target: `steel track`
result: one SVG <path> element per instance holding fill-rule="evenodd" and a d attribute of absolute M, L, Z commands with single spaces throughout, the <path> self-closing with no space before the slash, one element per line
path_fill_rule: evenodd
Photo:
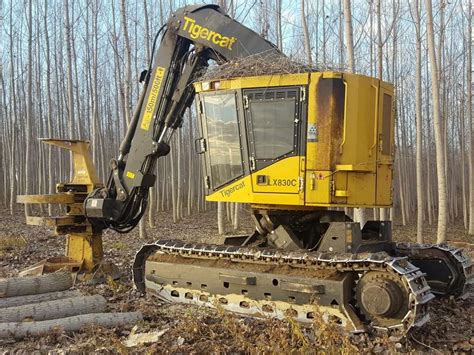
<path fill-rule="evenodd" d="M 443 252 L 447 261 L 452 263 L 456 267 L 460 280 L 449 290 L 448 295 L 453 295 L 457 297 L 466 298 L 472 294 L 473 290 L 472 290 L 474 283 L 474 265 L 472 259 L 464 253 L 462 248 L 458 248 L 444 243 L 442 244 L 426 244 L 404 243 L 396 243 L 396 250 L 404 253 L 409 259 L 411 254 L 421 253 L 431 249 L 435 249 Z"/>
<path fill-rule="evenodd" d="M 145 282 L 146 278 L 145 271 L 145 265 L 148 257 L 158 252 L 184 257 L 191 258 L 198 264 L 200 260 L 216 259 L 249 264 L 270 264 L 276 267 L 289 265 L 296 268 L 334 270 L 342 273 L 349 272 L 356 273 L 360 275 L 370 271 L 383 271 L 391 275 L 395 275 L 402 280 L 408 291 L 408 311 L 400 322 L 386 327 L 378 320 L 368 321 L 362 318 L 360 321 L 370 327 L 381 329 L 392 330 L 402 333 L 406 333 L 413 327 L 423 326 L 429 319 L 428 304 L 434 297 L 420 269 L 409 263 L 406 257 L 391 257 L 386 252 L 355 254 L 336 254 L 301 251 L 287 252 L 279 250 L 192 243 L 188 243 L 178 240 L 159 240 L 155 243 L 146 245 L 137 253 L 133 267 L 133 275 L 135 284 L 138 290 L 144 293 L 146 289 Z"/>

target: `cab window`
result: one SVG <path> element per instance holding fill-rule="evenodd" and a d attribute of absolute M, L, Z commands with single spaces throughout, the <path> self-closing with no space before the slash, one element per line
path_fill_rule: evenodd
<path fill-rule="evenodd" d="M 247 123 L 250 152 L 251 159 L 254 159 L 256 163 L 255 168 L 259 169 L 277 160 L 296 154 L 297 150 L 299 113 L 300 109 L 299 91 L 298 87 L 282 87 L 278 88 L 272 88 L 245 90 L 244 95 L 246 109 L 245 111 Z"/>
<path fill-rule="evenodd" d="M 214 189 L 242 175 L 243 174 L 242 157 L 240 146 L 240 140 L 236 104 L 236 98 L 234 93 L 230 94 L 204 95 L 203 98 L 207 129 L 208 155 L 210 163 L 211 173 L 211 183 Z"/>
<path fill-rule="evenodd" d="M 296 101 L 294 97 L 288 99 L 284 99 L 268 101 L 253 101 L 250 105 L 250 112 L 252 119 L 252 126 L 256 159 L 267 159 L 272 160 L 292 152 L 294 148 L 294 131 L 295 107 Z"/>

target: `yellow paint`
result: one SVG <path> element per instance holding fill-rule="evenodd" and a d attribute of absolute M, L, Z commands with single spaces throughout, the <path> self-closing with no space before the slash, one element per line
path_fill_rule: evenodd
<path fill-rule="evenodd" d="M 309 73 L 304 73 L 302 74 L 267 75 L 265 76 L 246 77 L 223 80 L 218 80 L 219 84 L 219 91 L 250 88 L 272 87 L 283 86 L 290 86 L 307 85 L 309 82 Z M 214 90 L 215 85 L 211 85 L 212 81 L 207 85 L 203 85 L 199 82 L 194 84 L 197 93 L 207 91 Z M 209 90 L 204 90 L 205 87 Z"/>
<path fill-rule="evenodd" d="M 347 197 L 351 194 L 347 191 L 343 190 L 336 190 L 335 192 L 335 196 L 338 197 Z"/>
<path fill-rule="evenodd" d="M 334 167 L 336 167 L 336 171 L 351 171 L 364 172 L 369 171 L 369 172 L 371 171 L 363 168 L 363 165 L 358 166 L 350 164 L 341 164 Z"/>
<path fill-rule="evenodd" d="M 343 76 L 343 74 L 339 72 L 323 72 L 322 75 L 322 77 L 326 79 L 327 78 L 342 78 Z"/>
<path fill-rule="evenodd" d="M 255 193 L 265 193 L 298 194 L 300 185 L 299 181 L 300 173 L 299 166 L 301 157 L 297 156 L 298 157 L 292 157 L 286 158 L 252 174 L 252 188 Z M 257 176 L 265 176 L 268 184 L 257 184 Z"/>
<path fill-rule="evenodd" d="M 126 172 L 126 177 L 130 179 L 134 179 L 135 178 L 135 174 L 133 172 L 129 171 Z"/>
<path fill-rule="evenodd" d="M 148 98 L 143 115 L 142 121 L 140 127 L 144 130 L 149 130 L 150 124 L 152 120 L 155 107 L 157 103 L 158 96 L 162 83 L 166 68 L 161 67 L 157 67 L 155 70 L 155 75 L 153 79 L 151 88 L 149 93 Z"/>
<path fill-rule="evenodd" d="M 103 257 L 102 239 L 101 234 L 94 234 L 91 236 L 86 238 L 83 234 L 70 234 L 67 239 L 66 246 L 66 256 L 76 261 L 81 261 L 83 262 L 82 266 L 84 271 L 91 272 L 93 268 L 101 262 Z"/>
<path fill-rule="evenodd" d="M 296 156 L 283 159 L 257 172 L 242 178 L 214 192 L 206 197 L 206 201 L 213 201 L 236 202 L 260 204 L 278 204 L 301 205 L 305 202 L 300 199 L 299 191 L 300 179 L 299 165 L 301 157 Z M 257 185 L 257 175 L 265 175 L 270 183 L 266 185 Z"/>
<path fill-rule="evenodd" d="M 208 82 L 204 87 L 201 83 L 195 83 L 196 93 L 207 92 L 238 91 L 242 89 L 273 87 L 306 86 L 307 122 L 302 131 L 307 133 L 310 127 L 316 134 L 306 141 L 306 156 L 286 158 L 229 184 L 208 195 L 207 201 L 217 201 L 250 203 L 256 206 L 305 207 L 390 207 L 392 203 L 392 187 L 395 120 L 391 112 L 389 125 L 385 121 L 385 130 L 390 127 L 390 134 L 385 134 L 385 139 L 390 139 L 390 151 L 386 148 L 382 151 L 382 131 L 387 110 L 384 106 L 384 95 L 393 96 L 393 86 L 373 78 L 360 75 L 336 72 L 290 74 L 246 77 Z M 278 184 L 257 184 L 258 175 L 265 176 L 268 183 L 279 179 L 287 182 Z"/>
<path fill-rule="evenodd" d="M 75 201 L 73 193 L 69 192 L 65 193 L 61 193 L 49 195 L 18 195 L 16 203 L 49 203 L 54 204 L 52 203 L 65 204 L 73 204 Z"/>
<path fill-rule="evenodd" d="M 312 203 L 325 204 L 329 204 L 331 201 L 331 193 L 332 171 L 312 171 L 308 170 L 306 173 L 306 201 Z"/>

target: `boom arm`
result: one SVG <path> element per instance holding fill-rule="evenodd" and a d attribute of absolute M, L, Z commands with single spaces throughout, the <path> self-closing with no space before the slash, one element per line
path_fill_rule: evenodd
<path fill-rule="evenodd" d="M 111 173 L 106 187 L 93 192 L 85 201 L 85 210 L 89 220 L 104 222 L 106 226 L 124 232 L 131 230 L 138 223 L 146 208 L 148 196 L 148 189 L 154 185 L 156 177 L 153 173 L 157 158 L 169 154 L 169 143 L 174 131 L 182 125 L 182 118 L 185 111 L 191 104 L 194 98 L 194 89 L 192 83 L 196 74 L 207 67 L 209 58 L 219 63 L 256 54 L 267 55 L 283 55 L 275 46 L 251 30 L 229 17 L 216 5 L 194 5 L 181 8 L 171 16 L 165 28 L 152 71 L 147 73 L 144 87 L 134 114 L 120 148 L 120 156 L 111 162 Z"/>

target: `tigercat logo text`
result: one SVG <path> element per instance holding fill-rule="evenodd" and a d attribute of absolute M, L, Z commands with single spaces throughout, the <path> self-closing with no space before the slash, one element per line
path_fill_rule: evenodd
<path fill-rule="evenodd" d="M 228 188 L 221 190 L 220 192 L 223 197 L 229 197 L 236 191 L 241 189 L 245 187 L 245 181 L 242 181 L 242 182 L 238 184 Z"/>
<path fill-rule="evenodd" d="M 237 37 L 232 37 L 224 36 L 221 34 L 203 26 L 196 24 L 196 20 L 185 16 L 185 21 L 183 29 L 189 33 L 192 39 L 198 39 L 198 38 L 206 40 L 227 49 L 232 50 L 232 45 L 237 41 Z"/>

